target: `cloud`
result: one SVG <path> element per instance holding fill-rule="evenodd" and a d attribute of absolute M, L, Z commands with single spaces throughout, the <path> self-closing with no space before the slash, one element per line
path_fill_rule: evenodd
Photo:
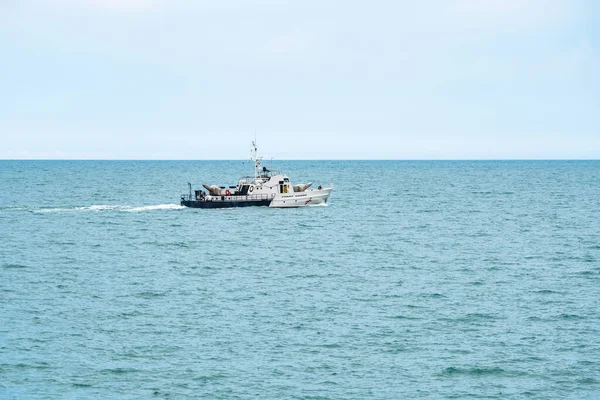
<path fill-rule="evenodd" d="M 171 9 L 176 9 L 180 8 L 188 10 L 194 10 L 198 9 L 207 10 L 229 10 L 252 9 L 253 7 L 270 6 L 285 4 L 285 0 L 45 0 L 46 4 L 54 5 L 67 6 L 71 8 L 106 11 L 117 11 L 121 12 L 136 11 L 147 11 L 166 7 L 167 6 Z"/>
<path fill-rule="evenodd" d="M 453 0 L 445 7 L 444 14 L 456 23 L 464 24 L 464 28 L 470 29 L 475 28 L 479 30 L 516 29 L 530 28 L 534 29 L 540 26 L 563 20 L 571 16 L 582 3 L 576 0 L 531 0 L 527 1 L 521 0 Z"/>
<path fill-rule="evenodd" d="M 275 53 L 292 53 L 303 52 L 313 47 L 315 40 L 315 35 L 309 32 L 296 31 L 270 38 L 265 45 L 266 50 Z"/>
<path fill-rule="evenodd" d="M 456 0 L 450 4 L 450 7 L 461 13 L 476 15 L 504 15 L 516 12 L 534 6 L 537 1 L 532 1 L 528 2 L 520 0 Z"/>
<path fill-rule="evenodd" d="M 600 55 L 596 49 L 592 46 L 588 40 L 584 40 L 571 47 L 551 57 L 542 64 L 539 65 L 539 74 L 552 77 L 559 76 L 568 76 L 582 80 L 588 84 L 594 82 L 597 86 L 600 81 L 597 77 L 597 72 L 600 68 Z"/>
<path fill-rule="evenodd" d="M 59 5 L 79 8 L 99 10 L 118 11 L 144 11 L 152 9 L 164 4 L 164 0 L 51 0 L 50 3 L 56 3 Z"/>

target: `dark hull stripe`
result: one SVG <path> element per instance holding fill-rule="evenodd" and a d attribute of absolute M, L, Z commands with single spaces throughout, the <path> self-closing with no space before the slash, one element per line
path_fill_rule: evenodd
<path fill-rule="evenodd" d="M 271 200 L 244 201 L 194 201 L 182 200 L 180 205 L 193 208 L 234 208 L 238 207 L 259 206 L 269 206 Z"/>

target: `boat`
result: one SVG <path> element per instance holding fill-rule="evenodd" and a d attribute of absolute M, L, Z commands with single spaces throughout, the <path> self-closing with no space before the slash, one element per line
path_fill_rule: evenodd
<path fill-rule="evenodd" d="M 181 195 L 181 205 L 192 208 L 228 208 L 254 206 L 267 206 L 273 208 L 292 208 L 322 205 L 326 205 L 334 186 L 313 188 L 311 183 L 293 185 L 289 177 L 280 171 L 269 169 L 261 165 L 263 158 L 258 156 L 256 142 L 252 141 L 251 159 L 254 163 L 254 176 L 246 176 L 239 179 L 238 184 L 230 187 L 202 184 L 207 191 L 201 190 L 193 190 L 191 183 L 188 183 L 189 193 Z"/>

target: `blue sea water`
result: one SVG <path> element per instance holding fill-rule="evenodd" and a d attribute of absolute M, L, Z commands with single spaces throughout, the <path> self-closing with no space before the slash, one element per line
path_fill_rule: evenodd
<path fill-rule="evenodd" d="M 297 183 L 336 184 L 328 206 L 297 209 L 248 208 L 224 210 L 185 209 L 178 206 L 180 194 L 187 192 L 187 183 L 232 184 L 251 171 L 250 163 L 239 161 L 0 161 L 0 399 L 188 399 L 600 399 L 600 162 L 536 161 L 475 162 L 329 161 L 288 161 L 275 163 Z"/>

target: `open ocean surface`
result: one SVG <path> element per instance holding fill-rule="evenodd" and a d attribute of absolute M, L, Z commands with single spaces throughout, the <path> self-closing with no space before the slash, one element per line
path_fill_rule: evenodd
<path fill-rule="evenodd" d="M 249 161 L 0 161 L 0 399 L 517 399 L 600 399 L 600 161 L 501 161 L 497 162 L 443 161 L 280 161 L 273 164 L 289 174 L 293 183 L 336 184 L 328 206 L 299 209 L 248 208 L 224 210 L 183 209 L 178 205 L 180 195 L 187 192 L 187 182 L 232 185 L 253 170 Z"/>

